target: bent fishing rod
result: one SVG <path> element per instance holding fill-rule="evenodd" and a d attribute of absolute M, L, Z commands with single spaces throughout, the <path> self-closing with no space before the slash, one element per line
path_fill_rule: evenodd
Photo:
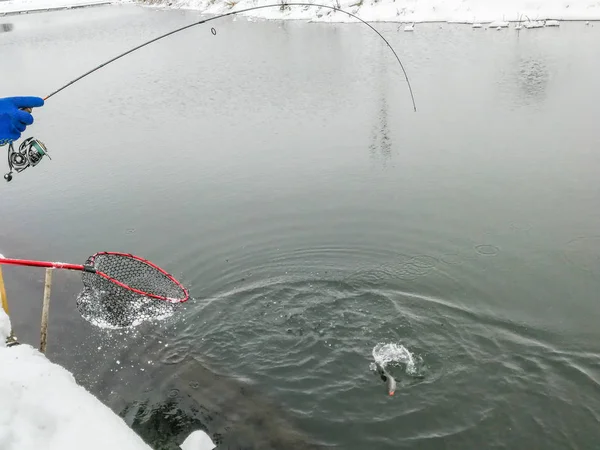
<path fill-rule="evenodd" d="M 202 25 L 215 20 L 242 13 L 268 8 L 294 6 L 319 7 L 343 13 L 357 20 L 368 27 L 380 37 L 391 51 L 401 68 L 408 86 L 413 108 L 416 113 L 417 108 L 410 80 L 402 62 L 394 49 L 385 37 L 369 23 L 352 13 L 333 6 L 314 3 L 298 2 L 288 2 L 250 7 L 217 15 L 183 26 L 152 39 L 126 51 L 95 67 L 52 92 L 42 99 L 46 101 L 55 95 L 102 68 L 142 48 L 167 37 L 196 26 Z M 4 175 L 5 181 L 11 181 L 13 171 L 20 172 L 29 167 L 33 167 L 39 163 L 44 156 L 49 156 L 45 145 L 37 139 L 29 138 L 20 145 L 18 150 L 14 149 L 12 142 L 9 144 L 8 157 L 9 172 Z M 211 31 L 215 36 L 214 27 Z M 29 113 L 32 109 L 27 109 Z"/>
<path fill-rule="evenodd" d="M 261 9 L 290 6 L 308 6 L 319 7 L 341 12 L 359 21 L 367 26 L 381 38 L 393 53 L 402 70 L 408 85 L 414 111 L 417 110 L 412 88 L 406 71 L 398 55 L 389 42 L 380 32 L 367 22 L 354 14 L 336 7 L 314 3 L 298 2 L 291 2 L 287 3 L 271 4 L 266 5 L 256 6 L 221 14 L 192 23 L 169 32 L 141 44 L 99 65 L 71 81 L 44 97 L 44 101 L 91 74 L 96 71 L 117 60 L 135 51 L 162 39 L 193 27 L 197 26 L 219 19 L 234 15 Z"/>

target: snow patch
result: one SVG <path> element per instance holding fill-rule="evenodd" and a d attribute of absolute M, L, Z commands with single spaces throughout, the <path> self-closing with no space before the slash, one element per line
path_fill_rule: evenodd
<path fill-rule="evenodd" d="M 9 336 L 11 332 L 11 324 L 10 320 L 8 316 L 0 306 L 0 348 L 6 347 L 6 341 Z"/>
<path fill-rule="evenodd" d="M 111 2 L 110 0 L 7 0 L 5 1 L 0 1 L 0 15 L 8 13 L 26 12 L 35 10 L 56 9 L 68 9 L 74 7 L 89 6 L 93 6 L 101 4 L 105 4 Z"/>
<path fill-rule="evenodd" d="M 191 433 L 181 446 L 181 450 L 212 450 L 216 447 L 213 442 L 210 438 L 203 430 L 198 430 Z"/>
<path fill-rule="evenodd" d="M 53 363 L 31 346 L 23 344 L 6 348 L 5 342 L 10 333 L 10 321 L 6 313 L 0 307 L 0 450 L 104 450 L 111 448 L 122 450 L 152 450 L 120 417 L 77 383 L 72 374 L 62 367 Z M 203 431 L 195 431 L 186 440 L 184 450 L 212 450 L 216 446 Z"/>
<path fill-rule="evenodd" d="M 0 447 L 4 450 L 37 450 L 43 448 L 49 450 L 73 450 L 77 449 L 100 450 L 112 447 L 121 449 L 142 450 L 150 449 L 137 434 L 128 427 L 126 423 L 76 382 L 72 374 L 63 368 L 49 361 L 46 357 L 30 346 L 22 344 L 8 348 L 4 346 L 0 349 L 0 396 L 2 407 L 0 411 Z M 0 314 L 4 344 L 5 338 L 7 317 L 3 310 Z"/>
<path fill-rule="evenodd" d="M 505 28 L 509 26 L 509 22 L 505 21 L 494 21 L 488 25 L 491 28 Z"/>
<path fill-rule="evenodd" d="M 545 27 L 544 26 L 544 21 L 528 21 L 523 23 L 524 27 L 528 29 L 541 28 Z"/>

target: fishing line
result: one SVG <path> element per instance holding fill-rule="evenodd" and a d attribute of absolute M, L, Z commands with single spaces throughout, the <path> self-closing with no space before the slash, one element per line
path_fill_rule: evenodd
<path fill-rule="evenodd" d="M 157 41 L 185 30 L 218 19 L 242 13 L 261 9 L 277 7 L 294 6 L 319 7 L 341 12 L 357 20 L 367 26 L 381 38 L 392 52 L 401 68 L 407 83 L 411 98 L 414 111 L 417 111 L 415 100 L 411 84 L 406 71 L 399 57 L 387 39 L 369 23 L 354 14 L 336 7 L 316 3 L 290 2 L 251 7 L 218 15 L 204 19 L 176 29 L 141 44 L 97 66 L 76 78 L 44 97 L 45 101 L 84 78 L 111 63 L 133 52 Z M 19 173 L 29 167 L 35 167 L 45 155 L 49 157 L 46 146 L 36 138 L 29 138 L 21 144 L 17 151 L 14 147 L 12 141 L 9 143 L 8 158 L 9 172 L 4 175 L 4 179 L 9 182 L 13 179 L 13 172 Z M 211 32 L 215 37 L 217 33 L 215 28 L 211 26 Z M 32 108 L 23 108 L 30 113 Z"/>
<path fill-rule="evenodd" d="M 74 79 L 45 97 L 45 101 L 80 80 L 111 63 L 133 52 L 159 40 L 193 27 L 207 23 L 211 21 L 229 16 L 251 11 L 267 8 L 290 6 L 298 6 L 319 7 L 341 12 L 357 20 L 366 25 L 382 39 L 393 53 L 403 72 L 408 86 L 414 111 L 417 111 L 416 105 L 411 84 L 404 66 L 396 52 L 386 38 L 380 32 L 367 22 L 354 14 L 332 6 L 313 3 L 293 2 L 288 3 L 281 3 L 250 7 L 236 11 L 232 11 L 198 21 L 171 31 L 137 46 L 95 67 L 89 71 Z M 216 35 L 216 29 L 211 27 L 211 34 Z"/>

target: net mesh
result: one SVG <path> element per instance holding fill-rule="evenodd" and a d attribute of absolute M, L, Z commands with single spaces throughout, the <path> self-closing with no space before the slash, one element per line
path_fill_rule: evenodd
<path fill-rule="evenodd" d="M 171 316 L 178 304 L 162 299 L 155 299 L 147 294 L 181 301 L 188 296 L 184 289 L 173 279 L 151 264 L 130 255 L 125 255 L 109 253 L 101 253 L 92 256 L 86 261 L 85 265 L 93 266 L 96 270 L 131 288 L 146 293 L 145 295 L 119 285 L 97 273 L 83 272 L 82 277 L 84 288 L 77 298 L 77 308 L 82 317 L 97 326 L 108 328 L 119 328 L 135 326 L 145 321 L 158 320 Z"/>

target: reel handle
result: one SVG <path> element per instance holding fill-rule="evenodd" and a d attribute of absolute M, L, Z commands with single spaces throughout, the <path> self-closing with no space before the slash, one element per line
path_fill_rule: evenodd
<path fill-rule="evenodd" d="M 9 172 L 4 175 L 5 181 L 10 182 L 13 177 L 13 170 L 18 173 L 24 170 L 28 167 L 34 167 L 40 162 L 44 155 L 51 159 L 44 144 L 33 138 L 29 138 L 24 141 L 16 152 L 11 141 L 10 144 L 8 154 L 8 160 Z M 22 107 L 18 109 L 27 112 L 31 114 L 33 108 L 27 107 Z M 33 151 L 37 153 L 30 153 Z M 14 156 L 16 159 L 12 160 Z"/>

